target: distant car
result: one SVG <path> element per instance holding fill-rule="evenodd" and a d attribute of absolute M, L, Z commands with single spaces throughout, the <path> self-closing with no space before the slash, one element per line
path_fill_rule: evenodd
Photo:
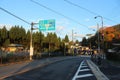
<path fill-rule="evenodd" d="M 108 53 L 115 53 L 120 52 L 120 48 L 118 47 L 114 47 L 116 48 L 108 49 Z"/>

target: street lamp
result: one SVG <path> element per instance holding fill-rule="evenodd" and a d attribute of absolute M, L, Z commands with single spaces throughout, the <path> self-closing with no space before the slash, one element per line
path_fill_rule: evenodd
<path fill-rule="evenodd" d="M 72 28 L 72 43 L 74 43 L 74 38 L 75 36 L 73 35 L 77 34 L 77 33 L 73 31 L 73 30 Z"/>
<path fill-rule="evenodd" d="M 98 34 L 98 53 L 100 53 L 100 40 L 99 29 L 99 24 L 97 24 Z"/>
<path fill-rule="evenodd" d="M 103 27 L 103 17 L 101 16 L 97 16 L 93 18 L 97 19 L 95 18 L 100 17 L 101 18 L 102 30 L 103 42 L 104 45 L 104 38 Z"/>
<path fill-rule="evenodd" d="M 93 18 L 95 18 L 95 19 L 99 17 L 101 18 L 102 30 L 103 28 L 103 17 L 101 16 L 97 16 Z"/>
<path fill-rule="evenodd" d="M 99 17 L 101 18 L 101 22 L 102 28 L 102 34 L 103 44 L 103 48 L 104 46 L 104 38 L 103 27 L 103 17 L 101 16 L 97 16 L 93 18 L 95 18 L 95 19 Z"/>

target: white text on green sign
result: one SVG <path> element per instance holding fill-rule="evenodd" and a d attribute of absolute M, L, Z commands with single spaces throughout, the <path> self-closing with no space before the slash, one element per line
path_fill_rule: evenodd
<path fill-rule="evenodd" d="M 40 20 L 39 23 L 39 30 L 41 31 L 54 30 L 55 30 L 55 20 L 53 19 L 49 20 Z"/>

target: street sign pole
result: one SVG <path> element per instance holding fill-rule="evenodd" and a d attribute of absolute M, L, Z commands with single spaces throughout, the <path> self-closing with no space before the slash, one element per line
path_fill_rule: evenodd
<path fill-rule="evenodd" d="M 32 21 L 31 25 L 31 29 L 30 38 L 30 60 L 32 60 L 33 52 L 32 40 L 32 36 L 33 26 L 34 25 Z"/>
<path fill-rule="evenodd" d="M 32 40 L 32 34 L 33 30 L 37 29 L 39 28 L 33 28 L 34 25 L 39 23 L 33 23 L 32 21 L 31 25 L 31 29 L 30 36 L 30 60 L 32 60 L 33 52 L 34 52 Z"/>
<path fill-rule="evenodd" d="M 33 30 L 38 29 L 38 28 L 34 28 L 32 27 L 36 24 L 39 24 L 39 29 L 41 31 L 54 30 L 55 30 L 55 20 L 43 20 L 38 23 L 33 23 L 32 21 L 31 26 L 30 39 L 30 53 L 29 57 L 30 55 L 30 60 L 32 60 L 33 53 L 34 51 L 33 46 L 32 43 L 33 45 L 32 40 L 32 34 Z M 48 45 L 50 46 L 50 44 Z M 50 49 L 50 47 L 48 48 Z"/>

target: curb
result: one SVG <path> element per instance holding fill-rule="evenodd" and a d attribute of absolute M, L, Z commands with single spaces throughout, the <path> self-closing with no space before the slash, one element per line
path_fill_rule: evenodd
<path fill-rule="evenodd" d="M 2 64 L 0 64 L 0 67 L 9 66 L 9 65 L 20 64 L 24 62 L 27 62 L 25 63 L 30 62 L 34 60 L 29 61 L 31 60 L 25 60 L 27 61 L 22 61 L 10 63 Z"/>
<path fill-rule="evenodd" d="M 100 70 L 91 60 L 86 60 L 89 66 L 97 79 L 98 80 L 109 80 Z"/>

